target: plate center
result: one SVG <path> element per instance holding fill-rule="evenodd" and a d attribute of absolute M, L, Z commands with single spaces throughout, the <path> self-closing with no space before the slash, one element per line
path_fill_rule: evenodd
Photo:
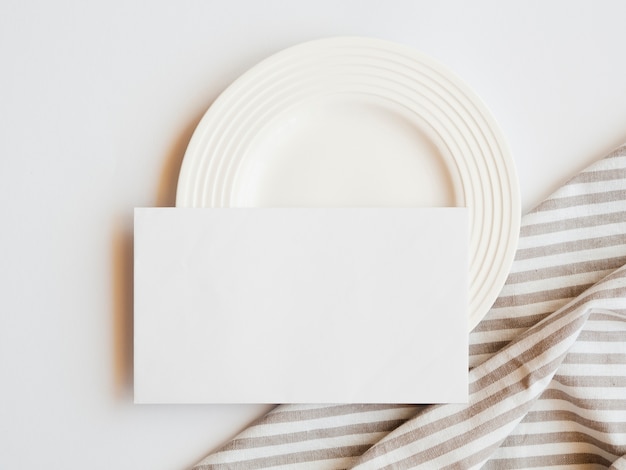
<path fill-rule="evenodd" d="M 367 96 L 331 95 L 308 100 L 291 107 L 266 124 L 249 144 L 234 182 L 232 205 L 266 207 L 351 207 L 355 206 L 382 207 L 442 207 L 459 205 L 459 191 L 455 189 L 443 154 L 428 136 L 423 124 L 403 107 Z"/>

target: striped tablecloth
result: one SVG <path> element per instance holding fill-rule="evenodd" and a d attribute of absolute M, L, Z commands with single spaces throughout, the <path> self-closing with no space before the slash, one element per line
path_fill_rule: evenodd
<path fill-rule="evenodd" d="M 195 466 L 194 470 L 282 468 L 306 469 L 505 468 L 606 468 L 626 470 L 626 145 L 579 174 L 523 218 L 518 250 L 508 280 L 492 309 L 470 335 L 469 403 L 465 405 L 280 405 Z"/>

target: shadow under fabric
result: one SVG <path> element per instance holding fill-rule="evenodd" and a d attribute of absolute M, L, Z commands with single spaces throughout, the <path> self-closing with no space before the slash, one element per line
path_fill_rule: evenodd
<path fill-rule="evenodd" d="M 196 465 L 193 470 L 258 469 L 280 466 L 291 469 L 472 468 L 538 468 L 561 467 L 626 469 L 626 146 L 622 146 L 578 175 L 523 218 L 517 254 L 506 283 L 491 310 L 470 335 L 469 404 L 459 405 L 280 405 Z"/>

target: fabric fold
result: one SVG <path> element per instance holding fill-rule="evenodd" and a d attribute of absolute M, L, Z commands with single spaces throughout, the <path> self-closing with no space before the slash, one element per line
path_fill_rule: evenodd
<path fill-rule="evenodd" d="M 470 402 L 466 405 L 280 405 L 196 465 L 193 470 L 224 469 L 251 469 L 277 467 L 300 469 L 447 468 L 518 468 L 562 466 L 581 468 L 622 468 L 620 457 L 626 455 L 626 269 L 622 267 L 626 261 L 626 145 L 583 171 L 523 218 L 519 244 L 510 275 L 492 309 L 470 335 Z"/>

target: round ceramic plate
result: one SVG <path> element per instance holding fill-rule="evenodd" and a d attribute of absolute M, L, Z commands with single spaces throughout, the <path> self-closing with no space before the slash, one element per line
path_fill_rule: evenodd
<path fill-rule="evenodd" d="M 516 172 L 505 141 L 485 106 L 463 82 L 427 57 L 399 44 L 369 38 L 331 38 L 300 44 L 276 54 L 249 70 L 220 95 L 199 123 L 186 152 L 178 182 L 177 207 L 467 207 L 469 211 L 469 329 L 473 328 L 489 310 L 505 281 L 516 249 L 520 220 L 520 202 Z"/>

